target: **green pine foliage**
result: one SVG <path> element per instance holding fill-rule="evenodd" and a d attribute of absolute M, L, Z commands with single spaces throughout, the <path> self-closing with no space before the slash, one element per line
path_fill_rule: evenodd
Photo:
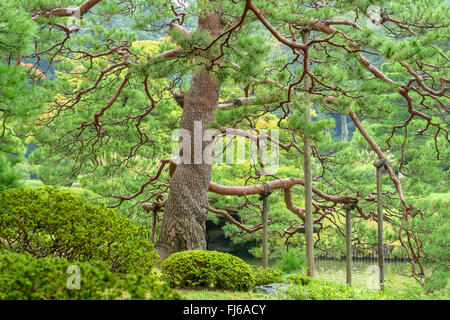
<path fill-rule="evenodd" d="M 448 253 L 450 244 L 449 239 L 450 226 L 448 222 L 450 219 L 450 204 L 446 193 L 433 193 L 417 203 L 424 210 L 431 212 L 425 216 L 425 221 L 418 216 L 408 224 L 404 225 L 405 229 L 421 235 L 421 239 L 424 250 L 427 254 L 424 261 L 431 270 L 425 277 L 425 287 L 428 292 L 441 292 L 447 296 L 450 294 L 450 274 L 449 269 L 450 261 L 450 257 Z"/>
<path fill-rule="evenodd" d="M 29 80 L 29 66 L 24 64 L 18 65 L 14 63 L 18 55 L 30 52 L 38 27 L 25 10 L 14 1 L 7 0 L 0 2 L 0 23 L 1 27 L 0 38 L 0 156 L 0 191 L 20 186 L 22 179 L 27 178 L 23 165 L 25 152 L 24 137 L 30 130 L 30 125 L 42 109 L 42 102 L 46 99 L 45 91 L 36 91 L 37 83 Z"/>
<path fill-rule="evenodd" d="M 2 31 L 0 35 L 0 56 L 12 55 L 15 57 L 19 53 L 30 50 L 32 47 L 32 41 L 37 31 L 38 27 L 28 15 L 23 7 L 17 4 L 17 1 L 9 0 L 1 1 L 0 8 L 0 21 L 2 24 Z"/>
<path fill-rule="evenodd" d="M 283 273 L 288 274 L 294 272 L 301 272 L 306 270 L 305 264 L 306 259 L 304 253 L 297 249 L 293 248 L 286 252 L 283 252 L 280 259 L 278 261 L 278 267 Z"/>
<path fill-rule="evenodd" d="M 21 181 L 24 177 L 19 165 L 24 159 L 25 149 L 20 139 L 15 137 L 10 134 L 5 132 L 4 136 L 0 141 L 0 191 L 20 186 Z"/>

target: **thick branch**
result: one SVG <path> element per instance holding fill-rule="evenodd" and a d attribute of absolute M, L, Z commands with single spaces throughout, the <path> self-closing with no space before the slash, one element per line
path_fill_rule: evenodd
<path fill-rule="evenodd" d="M 209 191 L 218 194 L 222 195 L 241 196 L 245 196 L 259 194 L 263 193 L 265 190 L 264 184 L 260 184 L 247 186 L 226 186 L 217 184 L 213 182 L 210 182 Z M 288 189 L 294 186 L 299 184 L 304 186 L 304 180 L 300 178 L 295 178 L 291 177 L 289 178 L 280 179 L 267 182 L 267 184 L 272 190 L 279 189 Z M 358 198 L 350 196 L 335 196 L 326 194 L 320 190 L 312 186 L 312 191 L 317 195 L 323 199 L 329 201 L 337 203 L 353 203 L 358 201 Z"/>
<path fill-rule="evenodd" d="M 181 25 L 171 23 L 169 28 L 169 32 L 171 31 L 175 31 L 181 33 L 186 39 L 190 38 L 192 34 L 191 31 L 188 30 L 181 26 Z"/>
<path fill-rule="evenodd" d="M 288 209 L 295 214 L 302 220 L 304 221 L 305 219 L 305 209 L 299 207 L 293 204 L 292 199 L 291 193 L 291 189 L 289 188 L 285 188 L 284 191 L 284 199 L 286 206 L 287 210 Z"/>
<path fill-rule="evenodd" d="M 57 8 L 50 11 L 47 11 L 42 14 L 39 14 L 33 17 L 34 18 L 39 17 L 37 16 L 44 17 L 56 16 L 61 17 L 68 17 L 72 16 L 75 12 L 79 12 L 81 16 L 81 17 L 86 13 L 93 7 L 103 0 L 87 0 L 79 6 L 75 8 Z"/>
<path fill-rule="evenodd" d="M 263 100 L 254 96 L 250 97 L 246 97 L 238 98 L 223 102 L 218 104 L 217 109 L 224 110 L 230 110 L 234 108 L 239 107 L 243 105 L 261 105 L 273 103 L 278 102 L 280 99 L 275 96 L 276 97 L 267 97 L 267 98 Z"/>
<path fill-rule="evenodd" d="M 235 225 L 239 228 L 247 232 L 248 233 L 253 233 L 263 228 L 262 224 L 259 224 L 250 228 L 246 227 L 242 224 L 237 221 L 227 212 L 226 211 L 217 209 L 212 207 L 208 207 L 209 211 L 213 212 L 214 213 L 220 214 L 225 217 L 228 221 Z"/>
<path fill-rule="evenodd" d="M 306 45 L 304 44 L 299 43 L 291 41 L 281 35 L 269 22 L 264 16 L 259 9 L 253 4 L 252 0 L 247 0 L 247 5 L 249 6 L 250 10 L 254 12 L 256 16 L 271 34 L 278 40 L 282 43 L 289 46 L 289 47 L 302 50 L 302 51 L 306 50 Z"/>

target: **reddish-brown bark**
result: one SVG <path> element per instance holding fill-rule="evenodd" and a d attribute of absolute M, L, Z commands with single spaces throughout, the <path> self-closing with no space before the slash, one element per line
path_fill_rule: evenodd
<path fill-rule="evenodd" d="M 174 252 L 185 250 L 206 249 L 206 244 L 206 215 L 209 207 L 208 200 L 208 188 L 210 181 L 212 165 L 206 163 L 194 164 L 194 152 L 191 153 L 191 164 L 183 163 L 178 165 L 170 180 L 170 191 L 166 204 L 158 241 L 156 248 L 163 259 Z M 180 127 L 188 131 L 191 137 L 191 150 L 194 150 L 194 122 L 201 121 L 203 131 L 214 119 L 214 112 L 218 103 L 220 84 L 212 74 L 203 67 L 193 74 L 190 88 L 184 97 Z M 217 36 L 221 33 L 222 25 L 219 12 L 212 11 L 199 19 L 199 28 L 213 36 Z M 202 146 L 202 154 L 208 142 L 203 141 Z"/>

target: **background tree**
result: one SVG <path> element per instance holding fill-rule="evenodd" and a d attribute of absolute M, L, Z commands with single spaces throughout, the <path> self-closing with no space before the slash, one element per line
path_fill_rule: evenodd
<path fill-rule="evenodd" d="M 30 67 L 21 62 L 20 55 L 31 49 L 32 40 L 36 32 L 37 26 L 23 9 L 16 7 L 13 1 L 8 0 L 0 3 L 0 111 L 0 191 L 20 185 L 20 180 L 25 178 L 18 165 L 24 160 L 25 148 L 19 136 L 23 137 L 26 132 L 25 128 L 30 115 L 37 114 L 39 110 L 38 93 L 34 94 L 34 84 L 28 82 L 26 74 Z"/>

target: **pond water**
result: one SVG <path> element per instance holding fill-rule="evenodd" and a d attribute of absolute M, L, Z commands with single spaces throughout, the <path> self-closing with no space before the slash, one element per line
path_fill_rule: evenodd
<path fill-rule="evenodd" d="M 354 287 L 377 288 L 379 276 L 378 269 L 378 264 L 376 260 L 357 260 L 352 262 L 352 284 Z M 346 260 L 329 260 L 315 259 L 316 278 L 331 280 L 344 283 L 346 282 Z M 403 282 L 410 283 L 415 281 L 407 275 L 411 265 L 408 262 L 402 261 L 385 261 L 385 279 L 390 282 L 394 286 L 399 288 L 407 285 Z"/>
<path fill-rule="evenodd" d="M 352 285 L 355 287 L 375 289 L 377 286 L 379 274 L 378 273 L 377 260 L 352 260 Z M 346 283 L 346 264 L 345 260 L 337 260 L 315 259 L 315 278 L 330 280 L 337 282 Z M 410 268 L 409 262 L 403 261 L 385 261 L 385 279 L 390 283 L 392 287 L 399 288 L 403 288 L 409 284 L 415 282 L 414 279 L 408 276 Z M 248 263 L 254 265 L 261 265 L 261 260 L 253 258 L 245 258 L 244 260 Z M 270 267 L 276 267 L 277 261 L 270 261 Z"/>

